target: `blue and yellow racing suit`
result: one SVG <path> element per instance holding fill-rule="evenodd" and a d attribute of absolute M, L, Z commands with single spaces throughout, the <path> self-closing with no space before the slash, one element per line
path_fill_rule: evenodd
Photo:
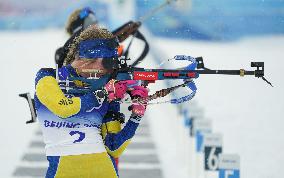
<path fill-rule="evenodd" d="M 109 109 L 115 110 L 119 110 L 119 105 L 116 103 L 110 103 L 105 99 L 98 98 L 95 93 L 91 92 L 86 94 L 79 94 L 69 95 L 61 90 L 56 79 L 55 69 L 41 69 L 37 74 L 35 81 L 36 86 L 35 105 L 37 111 L 37 115 L 43 134 L 47 159 L 50 163 L 45 178 L 118 178 L 117 168 L 113 159 L 119 157 L 125 149 L 134 135 L 140 120 L 132 116 L 121 131 L 119 122 L 114 121 L 110 118 L 104 117 Z M 64 80 L 71 76 L 78 76 L 74 68 L 69 65 L 60 68 L 58 74 L 60 80 Z M 74 85 L 83 85 L 79 81 Z"/>

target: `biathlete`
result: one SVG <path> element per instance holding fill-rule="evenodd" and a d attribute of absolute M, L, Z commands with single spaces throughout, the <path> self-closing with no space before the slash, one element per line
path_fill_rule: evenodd
<path fill-rule="evenodd" d="M 112 34 L 108 31 L 97 26 L 91 26 L 81 32 L 79 36 L 75 38 L 64 61 L 64 65 L 58 69 L 58 78 L 55 70 L 43 68 L 37 74 L 35 81 L 35 105 L 39 122 L 42 130 L 44 139 L 47 159 L 50 163 L 46 174 L 46 178 L 115 178 L 119 177 L 114 159 L 120 156 L 126 148 L 135 132 L 146 109 L 146 100 L 148 94 L 148 90 L 142 86 L 136 86 L 137 82 L 133 80 L 117 81 L 111 75 L 115 67 L 118 56 L 117 48 L 118 44 Z M 132 114 L 121 131 L 114 132 L 116 126 L 112 124 L 114 120 L 106 114 L 111 110 L 116 110 L 119 108 L 112 106 L 113 101 L 124 97 L 127 92 L 133 97 L 131 98 L 141 97 L 145 102 L 132 104 Z M 94 77 L 98 78 L 99 85 L 103 83 L 103 87 L 95 91 L 91 91 L 85 94 L 78 93 L 70 94 L 65 89 L 61 89 L 58 80 L 65 81 L 72 77 L 82 77 L 87 78 Z M 84 87 L 85 83 L 78 80 L 71 84 L 76 88 Z"/>
<path fill-rule="evenodd" d="M 79 36 L 81 32 L 87 28 L 91 25 L 93 26 L 95 25 L 99 26 L 99 22 L 94 11 L 89 7 L 85 7 L 83 8 L 77 9 L 71 13 L 69 17 L 68 18 L 65 29 L 69 36 L 69 38 L 64 45 L 56 50 L 55 55 L 55 61 L 58 67 L 62 67 L 66 57 L 75 38 Z M 122 125 L 124 118 L 123 120 L 124 115 L 118 111 L 120 111 L 120 106 L 119 102 L 114 101 L 110 103 L 109 110 L 107 116 L 110 118 L 112 118 L 112 122 L 108 123 L 108 131 L 114 133 L 118 133 L 121 129 L 121 123 Z M 118 55 L 121 56 L 123 52 L 123 48 L 120 44 L 117 49 L 118 49 Z M 106 126 L 103 126 L 102 133 L 105 137 L 106 133 Z M 116 165 L 118 166 L 119 159 L 115 158 Z"/>

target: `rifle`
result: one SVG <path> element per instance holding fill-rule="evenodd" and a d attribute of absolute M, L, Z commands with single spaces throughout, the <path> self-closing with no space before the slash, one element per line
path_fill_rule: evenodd
<path fill-rule="evenodd" d="M 150 69 L 135 67 L 131 65 L 127 65 L 127 59 L 123 57 L 119 58 L 119 64 L 117 69 L 115 69 L 112 75 L 114 80 L 115 79 L 120 81 L 125 80 L 133 80 L 142 81 L 136 85 L 142 85 L 146 86 L 150 83 L 153 83 L 157 80 L 183 80 L 182 84 L 168 88 L 157 91 L 146 99 L 148 102 L 155 99 L 163 97 L 181 87 L 188 87 L 192 91 L 190 94 L 180 98 L 170 100 L 162 103 L 167 103 L 178 104 L 192 99 L 195 95 L 197 89 L 193 80 L 198 78 L 201 75 L 207 74 L 222 75 L 238 75 L 242 77 L 249 75 L 254 76 L 258 78 L 262 78 L 265 82 L 272 86 L 272 85 L 269 81 L 265 79 L 264 74 L 264 62 L 251 62 L 251 67 L 255 67 L 255 70 L 246 70 L 242 69 L 236 70 L 213 70 L 209 69 L 204 66 L 203 58 L 201 57 L 194 58 L 194 57 L 182 55 L 178 55 L 173 58 L 177 61 L 188 61 L 191 63 L 189 65 L 181 69 Z M 59 81 L 60 87 L 68 93 L 81 93 L 81 94 L 97 90 L 103 88 L 104 84 L 105 84 L 104 80 L 98 79 L 88 79 L 80 77 L 72 77 L 67 81 Z M 74 83 L 75 80 L 79 80 L 86 84 L 84 88 L 76 87 L 70 87 L 70 84 Z M 105 79 L 110 79 L 110 76 L 105 76 L 104 75 Z M 66 87 L 66 83 L 68 83 L 68 87 Z M 138 102 L 143 101 L 135 100 Z M 130 88 L 134 86 L 128 86 Z"/>

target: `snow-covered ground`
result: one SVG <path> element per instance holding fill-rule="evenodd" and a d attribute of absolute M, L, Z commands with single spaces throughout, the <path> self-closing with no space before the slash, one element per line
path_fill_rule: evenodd
<path fill-rule="evenodd" d="M 241 68 L 250 69 L 250 61 L 265 61 L 266 78 L 271 81 L 275 87 L 270 87 L 260 79 L 252 77 L 222 76 L 202 76 L 197 80 L 198 92 L 194 100 L 205 109 L 205 115 L 213 120 L 214 131 L 224 133 L 224 153 L 238 153 L 241 157 L 241 178 L 282 178 L 281 171 L 284 159 L 284 137 L 283 122 L 284 108 L 284 81 L 282 77 L 284 42 L 284 36 L 249 38 L 230 43 L 220 43 L 173 40 L 154 38 L 150 41 L 161 56 L 161 58 L 170 58 L 177 54 L 183 54 L 195 56 L 204 56 L 205 64 L 208 68 L 228 69 L 236 69 Z M 1 177 L 8 178 L 18 163 L 37 125 L 26 125 L 25 121 L 31 118 L 26 101 L 18 96 L 19 93 L 28 92 L 33 92 L 34 84 L 34 76 L 40 67 L 54 67 L 54 50 L 63 43 L 66 37 L 63 31 L 57 30 L 48 30 L 32 32 L 0 32 L 0 59 L 1 67 L 0 74 L 1 78 L 0 99 L 1 120 L 0 131 L 2 140 L 0 156 Z M 175 106 L 167 105 L 157 105 L 149 107 L 148 116 L 156 116 L 157 121 L 166 123 L 155 124 L 155 129 L 162 132 L 174 125 L 173 122 L 178 122 L 177 118 L 182 118 L 175 110 Z M 173 152 L 184 145 L 171 144 L 176 137 L 174 129 L 166 135 L 159 135 L 161 140 L 169 140 L 162 145 L 168 145 L 168 149 L 160 146 L 161 153 L 172 159 L 171 162 L 163 163 L 164 167 L 169 169 L 165 172 L 174 175 L 175 167 L 184 166 L 179 160 L 182 155 Z M 172 172 L 168 167 L 172 165 Z M 180 177 L 186 176 L 181 173 Z"/>
<path fill-rule="evenodd" d="M 284 81 L 283 76 L 284 54 L 284 36 L 267 36 L 269 37 L 249 38 L 243 39 L 239 41 L 230 43 L 220 43 L 174 40 L 155 38 L 152 42 L 156 48 L 157 52 L 162 58 L 167 59 L 174 57 L 177 54 L 182 54 L 194 56 L 203 56 L 206 68 L 215 69 L 250 69 L 250 61 L 261 61 L 265 62 L 265 71 L 266 77 L 275 86 L 272 88 L 262 80 L 253 77 L 225 76 L 200 76 L 196 83 L 198 88 L 198 92 L 194 100 L 198 102 L 200 106 L 205 109 L 205 117 L 212 119 L 214 132 L 218 132 L 224 134 L 224 153 L 238 153 L 241 157 L 241 177 L 246 178 L 279 178 L 284 177 L 282 173 L 284 157 L 284 129 L 283 125 L 284 107 Z M 172 64 L 173 67 L 180 65 Z"/>

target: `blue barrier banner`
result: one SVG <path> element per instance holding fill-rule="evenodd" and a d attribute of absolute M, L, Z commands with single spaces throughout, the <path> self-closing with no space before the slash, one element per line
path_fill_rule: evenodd
<path fill-rule="evenodd" d="M 220 169 L 219 172 L 219 178 L 240 178 L 240 171 L 238 170 L 234 170 Z"/>
<path fill-rule="evenodd" d="M 282 0 L 267 0 L 263 1 L 257 0 L 237 0 L 233 1 L 223 0 L 192 0 L 190 1 L 178 1 L 173 3 L 156 14 L 152 18 L 145 21 L 148 28 L 156 35 L 165 37 L 194 39 L 201 40 L 215 40 L 222 41 L 235 40 L 242 37 L 260 35 L 284 34 L 284 10 L 283 12 L 284 4 Z M 141 0 L 136 0 L 137 18 L 142 16 L 152 9 L 163 3 L 164 0 L 149 1 Z"/>
<path fill-rule="evenodd" d="M 201 152 L 202 150 L 204 138 L 203 134 L 199 131 L 197 131 L 196 134 L 196 150 L 197 152 Z"/>
<path fill-rule="evenodd" d="M 240 178 L 240 156 L 236 154 L 220 154 L 219 157 L 219 178 Z"/>

